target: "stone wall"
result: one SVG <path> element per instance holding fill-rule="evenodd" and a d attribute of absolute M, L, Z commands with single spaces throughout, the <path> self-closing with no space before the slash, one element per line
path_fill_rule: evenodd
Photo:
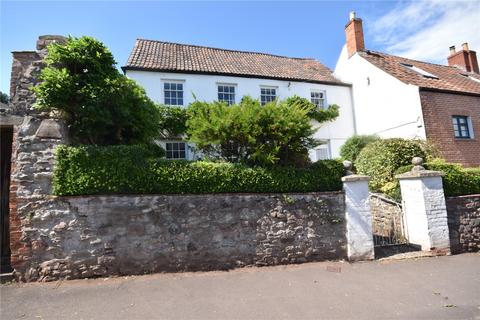
<path fill-rule="evenodd" d="M 474 251 L 480 251 L 480 194 L 473 195 L 454 197 L 450 197 L 446 199 L 451 248 L 452 252 L 456 253 Z"/>
<path fill-rule="evenodd" d="M 340 192 L 327 193 L 287 194 L 157 195 L 129 196 L 49 197 L 30 202 L 21 210 L 22 230 L 22 243 L 27 250 L 15 268 L 17 278 L 26 281 L 82 278 L 86 277 L 171 271 L 228 269 L 236 267 L 256 265 L 260 266 L 346 258 L 345 211 L 344 194 Z"/>
<path fill-rule="evenodd" d="M 402 208 L 400 204 L 397 203 L 392 200 L 387 199 L 380 195 L 371 194 L 370 199 L 370 205 L 372 214 L 373 228 L 373 234 L 378 237 L 393 237 L 394 235 L 398 236 L 403 234 Z"/>

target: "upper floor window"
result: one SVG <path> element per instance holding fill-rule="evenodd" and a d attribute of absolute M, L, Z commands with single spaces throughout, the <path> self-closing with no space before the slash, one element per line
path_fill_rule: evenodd
<path fill-rule="evenodd" d="M 325 93 L 322 91 L 311 91 L 311 101 L 317 108 L 321 109 L 325 108 Z"/>
<path fill-rule="evenodd" d="M 277 97 L 277 95 L 276 88 L 274 88 L 262 87 L 261 90 L 260 98 L 261 102 L 261 105 L 265 105 L 266 103 L 274 101 Z"/>
<path fill-rule="evenodd" d="M 186 143 L 182 142 L 166 142 L 166 158 L 174 160 L 175 159 L 186 159 Z"/>
<path fill-rule="evenodd" d="M 183 83 L 175 82 L 164 82 L 164 103 L 167 105 L 183 105 Z"/>
<path fill-rule="evenodd" d="M 219 84 L 218 87 L 218 101 L 225 102 L 229 105 L 231 105 L 235 103 L 235 86 L 233 85 Z"/>
<path fill-rule="evenodd" d="M 471 126 L 471 122 L 468 116 L 461 116 L 455 115 L 457 116 L 452 116 L 452 119 L 455 137 L 458 138 L 465 139 L 469 139 L 473 138 L 473 134 Z"/>

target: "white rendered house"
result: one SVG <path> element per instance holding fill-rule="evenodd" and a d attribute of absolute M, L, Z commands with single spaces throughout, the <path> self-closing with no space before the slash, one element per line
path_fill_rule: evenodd
<path fill-rule="evenodd" d="M 128 77 L 135 80 L 144 87 L 149 97 L 155 102 L 168 105 L 187 106 L 196 99 L 202 101 L 225 101 L 229 103 L 238 103 L 242 97 L 248 95 L 264 103 L 276 99 L 283 99 L 295 95 L 309 99 L 320 108 L 325 108 L 332 104 L 340 105 L 340 115 L 335 121 L 322 124 L 315 137 L 324 143 L 316 149 L 310 151 L 311 161 L 338 157 L 340 146 L 355 133 L 352 104 L 351 86 L 336 79 L 329 69 L 314 59 L 293 58 L 261 53 L 229 50 L 148 40 L 138 39 L 126 65 L 122 68 Z M 167 158 L 174 159 L 184 158 L 193 160 L 198 156 L 192 146 L 188 146 L 181 140 L 161 141 L 167 151 Z"/>
<path fill-rule="evenodd" d="M 455 47 L 451 46 L 447 66 L 409 59 L 371 50 L 365 49 L 362 22 L 352 11 L 350 19 L 345 28 L 346 36 L 346 43 L 338 59 L 334 74 L 339 79 L 352 85 L 352 93 L 354 104 L 354 117 L 357 134 L 375 134 L 385 138 L 396 137 L 427 140 L 433 142 L 447 161 L 460 163 L 466 166 L 480 166 L 480 76 L 476 53 L 468 48 L 468 43 L 463 43 L 461 51 L 456 51 Z"/>

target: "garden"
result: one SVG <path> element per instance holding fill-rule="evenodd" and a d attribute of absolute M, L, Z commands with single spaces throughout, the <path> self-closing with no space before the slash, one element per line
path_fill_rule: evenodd
<path fill-rule="evenodd" d="M 339 107 L 335 105 L 320 110 L 308 100 L 296 96 L 280 101 L 273 101 L 262 106 L 258 100 L 245 96 L 240 103 L 231 105 L 221 102 L 196 101 L 184 108 L 157 104 L 148 98 L 143 88 L 119 72 L 112 54 L 103 43 L 89 37 L 74 38 L 70 36 L 65 44 L 51 44 L 40 79 L 40 84 L 33 88 L 37 96 L 36 108 L 63 118 L 68 128 L 71 144 L 57 148 L 54 178 L 54 195 L 118 194 L 268 192 L 308 192 L 340 190 L 343 172 L 342 159 L 352 161 L 356 172 L 371 176 L 370 187 L 373 192 L 380 192 L 400 201 L 399 185 L 393 176 L 411 169 L 411 160 L 415 155 L 426 159 L 426 169 L 445 171 L 444 185 L 447 196 L 480 193 L 480 169 L 466 169 L 456 164 L 445 163 L 431 145 L 422 141 L 399 139 L 381 139 L 375 136 L 354 136 L 346 142 L 341 151 L 341 159 L 311 162 L 307 152 L 321 143 L 312 137 L 319 126 L 311 123 L 323 123 L 334 120 L 339 115 Z M 180 137 L 196 147 L 202 156 L 200 161 L 165 160 L 165 151 L 154 140 Z"/>

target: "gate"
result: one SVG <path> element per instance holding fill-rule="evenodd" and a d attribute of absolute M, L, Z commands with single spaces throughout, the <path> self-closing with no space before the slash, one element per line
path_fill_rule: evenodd
<path fill-rule="evenodd" d="M 401 204 L 398 203 L 379 194 L 370 194 L 370 201 L 372 213 L 373 233 L 374 247 L 378 247 L 400 245 L 408 244 L 408 236 L 406 232 L 405 225 L 406 225 Z"/>

